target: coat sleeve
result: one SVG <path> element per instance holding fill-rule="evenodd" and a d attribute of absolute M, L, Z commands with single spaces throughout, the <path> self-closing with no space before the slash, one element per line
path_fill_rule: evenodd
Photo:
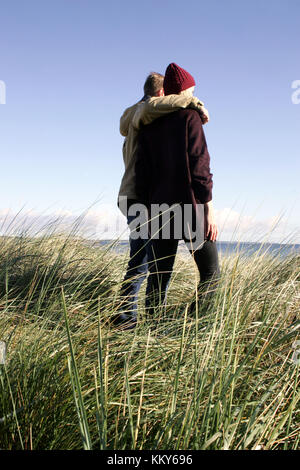
<path fill-rule="evenodd" d="M 201 114 L 201 113 L 204 108 L 204 103 L 197 98 L 192 96 L 178 95 L 167 95 L 169 96 L 157 97 L 151 97 L 146 101 L 139 104 L 132 120 L 133 127 L 137 129 L 141 128 L 142 125 L 147 125 L 151 123 L 158 118 L 179 110 L 190 107 L 190 108 L 195 109 Z"/>
<path fill-rule="evenodd" d="M 146 147 L 144 143 L 143 132 L 139 131 L 137 138 L 137 144 L 135 152 L 136 152 L 135 173 L 135 185 L 136 193 L 140 202 L 146 205 L 148 204 L 149 196 L 149 182 L 148 178 L 149 172 L 147 166 L 147 162 Z"/>
<path fill-rule="evenodd" d="M 120 119 L 120 123 L 119 127 L 120 133 L 122 136 L 127 137 L 129 129 L 129 127 L 132 123 L 133 117 L 136 111 L 137 105 L 139 104 L 134 104 L 134 105 L 126 109 L 122 115 Z"/>
<path fill-rule="evenodd" d="M 128 117 L 129 113 L 126 109 L 120 119 L 120 124 L 119 126 L 120 134 L 125 137 L 128 135 L 129 121 Z"/>
<path fill-rule="evenodd" d="M 210 158 L 200 116 L 196 111 L 191 111 L 190 114 L 187 125 L 188 151 L 189 167 L 192 187 L 196 200 L 203 204 L 212 200 L 213 175 L 210 171 Z"/>

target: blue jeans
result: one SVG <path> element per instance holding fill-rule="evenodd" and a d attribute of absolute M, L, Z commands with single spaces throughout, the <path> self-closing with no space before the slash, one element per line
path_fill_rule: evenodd
<path fill-rule="evenodd" d="M 138 293 L 143 282 L 146 279 L 148 268 L 149 240 L 132 237 L 132 231 L 129 238 L 130 250 L 130 258 L 128 264 L 126 273 L 121 286 L 120 294 L 122 301 L 120 311 L 134 318 L 137 316 L 137 301 Z M 137 216 L 127 216 L 127 222 L 130 228 L 131 223 Z"/>

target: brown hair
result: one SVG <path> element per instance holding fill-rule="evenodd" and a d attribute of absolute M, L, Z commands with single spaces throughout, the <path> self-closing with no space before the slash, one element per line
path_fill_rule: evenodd
<path fill-rule="evenodd" d="M 158 91 L 163 88 L 163 86 L 164 76 L 160 74 L 155 72 L 151 72 L 146 79 L 144 86 L 144 94 L 147 95 L 151 96 L 155 96 Z"/>

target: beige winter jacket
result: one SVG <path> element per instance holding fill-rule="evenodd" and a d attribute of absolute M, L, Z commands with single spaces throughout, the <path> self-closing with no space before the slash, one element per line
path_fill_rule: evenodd
<path fill-rule="evenodd" d="M 145 101 L 137 103 L 125 110 L 120 120 L 120 132 L 125 138 L 123 146 L 123 158 L 125 167 L 125 171 L 121 183 L 119 193 L 119 197 L 126 197 L 130 199 L 138 200 L 135 190 L 135 164 L 136 160 L 135 156 L 137 144 L 137 134 L 141 125 L 149 124 L 154 120 L 169 113 L 174 112 L 180 109 L 189 107 L 198 110 L 203 122 L 207 122 L 206 116 L 208 115 L 203 103 L 197 98 L 183 95 L 170 95 L 162 97 L 154 97 L 150 98 Z"/>

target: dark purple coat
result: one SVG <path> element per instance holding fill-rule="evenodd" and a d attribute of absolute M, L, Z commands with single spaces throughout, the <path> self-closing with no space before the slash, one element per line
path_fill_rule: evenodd
<path fill-rule="evenodd" d="M 136 165 L 136 188 L 139 199 L 147 205 L 154 203 L 166 203 L 170 205 L 177 203 L 192 203 L 199 202 L 203 204 L 212 200 L 212 173 L 210 173 L 210 158 L 200 116 L 197 111 L 190 109 L 182 109 L 157 119 L 149 125 L 143 127 L 139 132 Z"/>

